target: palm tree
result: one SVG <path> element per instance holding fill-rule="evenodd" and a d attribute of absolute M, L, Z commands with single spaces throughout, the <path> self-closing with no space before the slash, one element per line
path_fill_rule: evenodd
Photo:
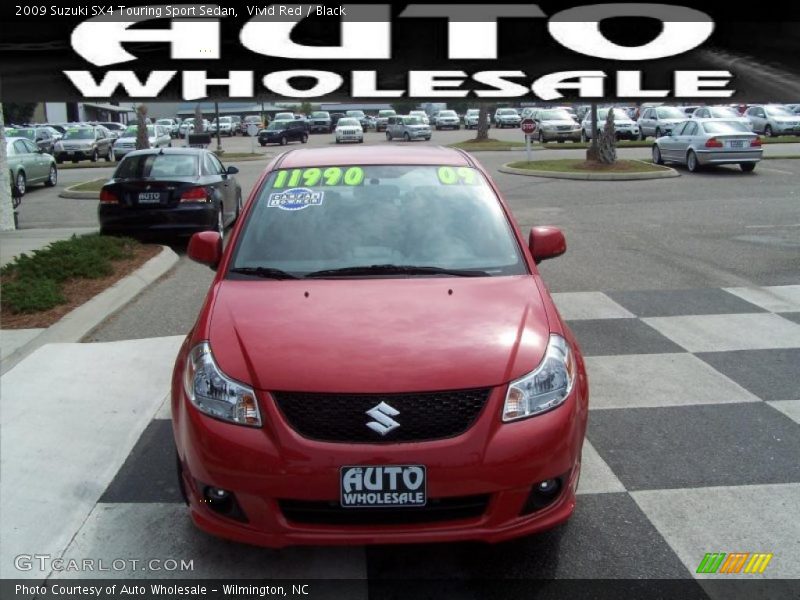
<path fill-rule="evenodd" d="M 136 107 L 137 123 L 136 148 L 137 150 L 150 148 L 149 138 L 147 128 L 146 116 L 149 108 L 145 104 L 141 104 Z"/>
<path fill-rule="evenodd" d="M 489 132 L 489 106 L 485 103 L 479 103 L 479 115 L 476 133 L 476 140 L 480 141 L 483 140 L 487 140 L 489 137 L 488 130 Z"/>

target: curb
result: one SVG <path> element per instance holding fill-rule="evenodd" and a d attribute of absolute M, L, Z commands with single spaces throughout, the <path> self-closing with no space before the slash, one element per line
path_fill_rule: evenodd
<path fill-rule="evenodd" d="M 84 191 L 75 191 L 74 188 L 89 182 L 87 181 L 72 185 L 59 192 L 58 197 L 70 199 L 84 199 L 99 200 L 100 192 Z M 94 181 L 102 179 L 107 180 L 106 178 L 99 178 L 99 177 L 88 181 Z"/>
<path fill-rule="evenodd" d="M 169 271 L 179 260 L 178 256 L 170 247 L 162 246 L 162 251 L 135 271 L 83 304 L 77 307 L 9 355 L 3 362 L 0 374 L 4 375 L 31 353 L 45 344 L 56 343 L 71 343 L 78 342 L 106 319 L 121 309 L 157 280 Z"/>
<path fill-rule="evenodd" d="M 475 149 L 470 149 L 452 145 L 444 147 L 465 151 L 469 153 L 482 152 L 497 152 L 516 151 L 525 152 L 526 150 L 525 146 L 510 146 L 493 148 Z M 531 152 L 546 150 L 541 146 L 531 146 Z"/>
<path fill-rule="evenodd" d="M 500 167 L 499 171 L 504 173 L 527 176 L 558 179 L 600 181 L 630 181 L 663 179 L 679 177 L 680 173 L 674 169 L 665 166 L 663 171 L 628 173 L 597 173 L 587 172 L 565 173 L 550 171 L 540 171 L 528 169 L 522 169 L 511 167 L 508 162 Z"/>

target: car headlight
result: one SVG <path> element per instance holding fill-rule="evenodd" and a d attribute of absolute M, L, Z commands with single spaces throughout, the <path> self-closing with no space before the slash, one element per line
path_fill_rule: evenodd
<path fill-rule="evenodd" d="M 573 386 L 577 373 L 577 367 L 573 353 L 563 336 L 552 334 L 543 359 L 534 371 L 511 383 L 507 392 L 503 414 L 503 421 L 508 422 L 531 417 L 546 412 L 559 406 L 565 401 Z"/>
<path fill-rule="evenodd" d="M 202 342 L 193 348 L 187 357 L 183 381 L 185 394 L 192 404 L 200 411 L 213 417 L 236 424 L 257 427 L 262 425 L 259 409 L 253 389 L 229 378 L 216 365 L 208 342 Z"/>

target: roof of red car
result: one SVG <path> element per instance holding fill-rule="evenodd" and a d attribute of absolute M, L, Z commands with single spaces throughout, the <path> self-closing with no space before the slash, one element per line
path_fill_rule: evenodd
<path fill-rule="evenodd" d="M 406 142 L 402 145 L 393 146 L 387 145 L 377 145 L 350 147 L 312 148 L 289 151 L 280 164 L 280 168 L 297 168 L 326 165 L 367 165 L 371 164 L 402 165 L 431 165 L 470 166 L 469 162 L 465 155 L 455 150 L 438 146 L 424 146 Z"/>

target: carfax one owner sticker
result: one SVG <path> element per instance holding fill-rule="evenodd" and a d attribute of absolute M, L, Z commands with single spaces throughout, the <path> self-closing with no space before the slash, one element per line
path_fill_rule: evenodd
<path fill-rule="evenodd" d="M 317 206 L 323 204 L 324 192 L 320 191 L 316 191 L 306 188 L 295 188 L 283 191 L 271 193 L 268 199 L 268 207 L 292 211 L 302 210 L 310 206 Z"/>

